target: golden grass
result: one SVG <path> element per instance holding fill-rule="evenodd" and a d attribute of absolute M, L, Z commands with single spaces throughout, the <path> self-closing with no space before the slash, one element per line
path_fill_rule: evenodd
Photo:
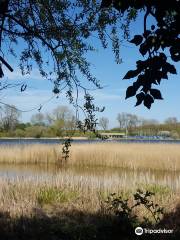
<path fill-rule="evenodd" d="M 136 144 L 128 143 L 130 144 L 116 143 L 93 143 L 91 144 L 72 144 L 72 147 L 70 149 L 70 157 L 68 160 L 67 164 L 73 166 L 95 166 L 114 167 L 118 167 L 132 169 L 147 169 L 168 171 L 170 170 L 175 171 L 180 170 L 180 145 L 176 144 Z M 54 163 L 61 162 L 61 145 L 25 145 L 17 146 L 0 146 L 0 163 L 32 164 L 39 163 Z"/>
<path fill-rule="evenodd" d="M 41 145 L 35 144 L 37 145 L 24 145 L 4 146 L 0 146 L 0 163 L 7 163 L 11 164 L 12 163 L 17 164 L 21 164 L 21 163 L 25 164 L 54 163 L 59 159 L 61 153 L 60 148 L 56 145 L 57 146 L 47 145 Z"/>
<path fill-rule="evenodd" d="M 127 168 L 132 169 L 142 169 L 165 170 L 180 170 L 180 145 L 176 144 L 138 144 L 131 144 L 109 143 L 99 143 L 101 144 L 77 145 L 72 146 L 71 156 L 69 164 L 76 165 L 81 165 L 85 166 L 87 165 L 96 166 L 119 167 Z"/>

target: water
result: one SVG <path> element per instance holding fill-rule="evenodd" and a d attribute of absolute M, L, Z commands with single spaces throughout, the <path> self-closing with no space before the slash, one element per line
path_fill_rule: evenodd
<path fill-rule="evenodd" d="M 26 165 L 0 164 L 0 178 L 11 180 L 30 179 L 36 181 L 46 181 L 54 179 L 58 177 L 65 179 L 72 182 L 75 181 L 77 185 L 82 182 L 86 182 L 87 186 L 92 184 L 94 181 L 98 185 L 103 185 L 104 188 L 115 189 L 120 187 L 125 188 L 136 186 L 156 185 L 157 184 L 166 187 L 168 187 L 174 191 L 180 191 L 180 172 L 163 171 L 135 170 L 116 168 L 98 167 L 94 168 L 90 167 L 64 167 L 51 164 L 52 165 L 44 165 L 46 164 L 38 165 Z"/>
<path fill-rule="evenodd" d="M 0 139 L 0 145 L 17 145 L 21 144 L 25 145 L 34 144 L 58 144 L 63 142 L 65 140 L 59 139 L 50 139 L 46 138 L 42 139 L 25 139 L 21 138 L 23 139 Z M 170 144 L 168 143 L 175 144 L 180 144 L 180 140 L 169 140 L 171 139 L 163 140 L 144 139 L 118 139 L 116 140 L 107 140 L 105 141 L 124 143 L 155 143 L 153 144 L 161 143 L 165 143 Z M 99 139 L 89 140 L 85 140 L 77 139 L 72 141 L 75 143 L 84 144 L 86 144 L 98 142 L 102 142 L 103 141 Z"/>

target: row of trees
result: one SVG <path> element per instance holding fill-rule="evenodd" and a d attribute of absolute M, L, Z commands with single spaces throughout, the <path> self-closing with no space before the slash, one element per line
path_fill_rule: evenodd
<path fill-rule="evenodd" d="M 137 115 L 124 112 L 120 113 L 118 113 L 117 118 L 118 123 L 119 125 L 119 129 L 122 130 L 131 129 L 136 128 L 141 126 L 160 125 L 159 121 L 155 119 L 147 119 L 137 116 Z M 108 130 L 109 123 L 109 119 L 106 117 L 101 117 L 99 120 L 99 126 L 100 126 L 102 130 Z M 164 120 L 164 124 L 169 125 L 178 123 L 178 119 L 175 117 L 170 117 Z"/>
<path fill-rule="evenodd" d="M 0 108 L 0 128 L 1 136 L 6 136 L 29 137 L 42 137 L 67 136 L 72 134 L 73 131 L 77 135 L 83 135 L 77 130 L 76 123 L 76 119 L 73 113 L 73 111 L 66 106 L 59 106 L 54 109 L 49 113 L 44 114 L 40 112 L 32 115 L 30 123 L 24 123 L 20 122 L 21 112 L 14 106 L 5 105 Z M 176 136 L 177 139 L 180 135 L 180 123 L 178 123 L 178 119 L 175 117 L 170 117 L 166 119 L 163 124 L 154 119 L 145 119 L 134 114 L 122 112 L 117 115 L 117 120 L 119 124 L 118 128 L 111 129 L 110 131 L 122 131 L 132 135 L 138 134 L 139 135 L 157 135 L 161 131 L 168 131 L 172 133 L 171 135 Z M 109 127 L 109 119 L 106 117 L 101 117 L 99 120 L 99 126 L 101 130 L 107 131 Z"/>
<path fill-rule="evenodd" d="M 180 123 L 176 117 L 170 117 L 164 120 L 164 122 L 162 123 L 155 119 L 145 119 L 134 114 L 127 113 L 123 112 L 124 113 L 120 113 L 117 115 L 117 119 L 119 126 L 110 130 L 111 131 L 119 132 L 120 131 L 125 133 L 130 136 L 137 135 L 159 136 L 160 135 L 166 137 L 171 137 L 175 139 L 179 139 L 180 137 Z M 99 126 L 100 126 L 102 130 L 106 131 L 108 130 L 108 126 L 109 120 L 105 117 L 101 117 L 99 121 Z"/>
<path fill-rule="evenodd" d="M 117 120 L 119 124 L 119 128 L 122 129 L 130 129 L 142 126 L 157 125 L 159 125 L 160 124 L 158 120 L 154 119 L 147 119 L 137 116 L 138 115 L 122 112 L 124 113 L 119 113 L 117 117 Z M 170 117 L 164 120 L 164 124 L 176 124 L 178 123 L 178 119 L 175 117 Z"/>
<path fill-rule="evenodd" d="M 18 109 L 14 106 L 4 105 L 6 106 L 1 107 L 0 110 L 0 131 L 2 136 L 11 136 L 30 137 L 53 136 L 61 136 L 70 134 L 75 128 L 76 125 L 75 118 L 72 111 L 66 106 L 59 106 L 54 109 L 51 113 L 48 113 L 44 114 L 40 112 L 33 115 L 32 114 L 31 121 L 28 123 L 24 123 L 20 122 L 21 112 L 17 110 Z"/>

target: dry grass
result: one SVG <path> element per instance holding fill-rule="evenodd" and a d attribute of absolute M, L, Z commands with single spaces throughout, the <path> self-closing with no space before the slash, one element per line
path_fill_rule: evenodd
<path fill-rule="evenodd" d="M 35 179 L 21 179 L 9 180 L 0 178 L 0 229 L 0 238 L 3 231 L 2 239 L 19 239 L 19 235 L 23 239 L 52 239 L 76 239 L 89 240 L 94 238 L 94 233 L 99 234 L 98 239 L 117 239 L 112 236 L 114 230 L 116 235 L 115 225 L 119 230 L 119 223 L 118 219 L 115 220 L 107 208 L 105 201 L 108 188 L 112 187 L 111 192 L 115 190 L 125 199 L 129 198 L 131 206 L 133 203 L 132 196 L 136 191 L 135 184 L 129 185 L 129 189 L 116 183 L 116 177 L 110 181 L 102 181 L 102 179 L 97 179 L 90 176 L 86 176 L 82 177 L 74 175 L 70 172 L 64 172 L 46 181 L 43 179 L 33 180 Z M 170 214 L 171 219 L 173 209 L 175 209 L 175 204 L 179 203 L 179 192 L 173 191 L 167 187 L 155 185 L 147 185 L 143 189 L 153 191 L 157 194 L 151 199 L 156 203 L 165 208 L 165 212 Z M 141 219 L 145 216 L 151 219 L 152 217 L 146 209 L 142 206 L 137 209 L 138 218 Z M 172 228 L 178 224 L 178 218 L 175 217 Z M 68 234 L 68 238 L 61 238 L 61 232 Z M 169 230 L 169 219 L 166 225 Z M 59 236 L 54 238 L 54 232 Z M 104 232 L 107 226 L 108 232 Z M 111 236 L 107 235 L 110 230 Z M 11 238 L 6 238 L 10 234 Z M 102 233 L 104 237 L 100 238 Z M 84 237 L 81 236 L 84 232 Z M 111 182 L 110 187 L 108 184 Z M 32 238 L 32 233 L 34 233 Z"/>
<path fill-rule="evenodd" d="M 95 176 L 86 174 L 80 175 L 74 174 L 71 170 L 67 170 L 49 178 L 20 178 L 10 179 L 0 178 L 0 211 L 8 212 L 13 216 L 30 215 L 33 211 L 33 209 L 40 208 L 45 208 L 48 206 L 54 206 L 69 210 L 76 209 L 84 212 L 93 213 L 101 211 L 102 203 L 106 200 L 110 193 L 115 192 L 125 197 L 132 197 L 132 193 L 136 192 L 137 188 L 139 188 L 155 192 L 154 201 L 169 210 L 173 208 L 175 203 L 179 202 L 179 190 L 174 191 L 168 186 L 149 183 L 137 178 L 135 182 L 126 181 L 123 176 L 115 175 L 108 179 L 106 175 L 102 176 Z"/>
<path fill-rule="evenodd" d="M 56 145 L 55 146 L 49 145 L 43 145 L 37 144 L 35 145 L 22 145 L 4 146 L 0 146 L 0 163 L 6 163 L 13 164 L 11 163 L 18 164 L 27 164 L 52 163 L 57 163 L 55 162 L 59 159 L 60 153 L 61 155 L 60 147 Z"/>
<path fill-rule="evenodd" d="M 93 166 L 116 167 L 127 168 L 136 170 L 137 169 L 168 170 L 167 171 L 171 170 L 174 171 L 180 170 L 180 145 L 176 144 L 139 144 L 106 143 L 95 143 L 90 144 L 72 144 L 70 154 L 70 158 L 67 163 L 72 166 Z M 61 145 L 34 145 L 20 146 L 0 146 L 0 163 L 15 163 L 17 164 L 22 163 L 26 164 L 43 163 L 56 163 L 61 161 Z"/>
<path fill-rule="evenodd" d="M 87 166 L 85 165 L 96 166 L 119 167 L 133 169 L 142 169 L 165 170 L 180 170 L 180 145 L 166 144 L 130 144 L 108 143 L 99 144 L 77 145 L 72 146 L 71 157 L 69 162 L 73 165 L 80 165 Z"/>

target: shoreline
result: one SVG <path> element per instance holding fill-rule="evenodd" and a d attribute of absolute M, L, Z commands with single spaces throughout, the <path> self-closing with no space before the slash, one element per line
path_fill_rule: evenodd
<path fill-rule="evenodd" d="M 133 142 L 167 142 L 175 142 L 179 143 L 180 141 L 180 139 L 157 139 L 147 138 L 143 139 L 135 138 L 128 137 L 130 138 L 119 138 L 107 139 L 104 141 L 111 142 L 124 142 L 128 141 Z M 31 137 L 0 137 L 0 141 L 7 140 L 65 140 L 69 138 L 70 137 L 61 137 L 63 138 L 57 137 L 43 137 L 39 138 Z M 93 141 L 100 140 L 99 138 L 95 138 L 81 137 L 73 137 L 70 139 L 75 140 L 84 140 Z"/>
<path fill-rule="evenodd" d="M 62 138 L 56 137 L 43 137 L 39 138 L 29 137 L 0 137 L 0 140 L 32 140 L 30 139 L 35 140 L 52 140 L 50 139 L 55 140 L 64 140 L 69 138 L 67 137 Z M 76 140 L 88 140 L 88 137 L 74 137 L 70 138 Z"/>

